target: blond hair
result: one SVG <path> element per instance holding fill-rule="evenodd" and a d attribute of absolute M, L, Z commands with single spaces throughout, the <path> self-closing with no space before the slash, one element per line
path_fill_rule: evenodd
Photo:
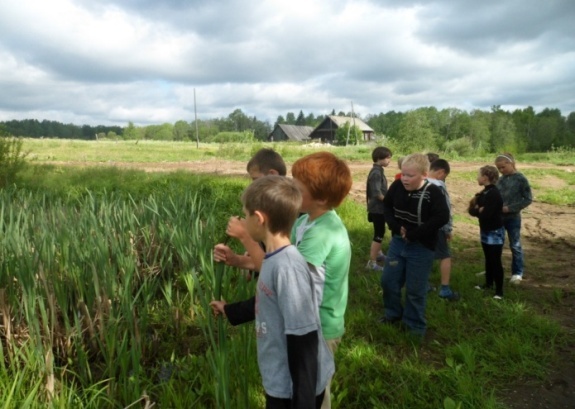
<path fill-rule="evenodd" d="M 427 155 L 419 153 L 414 153 L 406 156 L 403 160 L 402 164 L 402 168 L 405 166 L 412 166 L 423 174 L 427 174 L 429 170 L 430 164 Z"/>

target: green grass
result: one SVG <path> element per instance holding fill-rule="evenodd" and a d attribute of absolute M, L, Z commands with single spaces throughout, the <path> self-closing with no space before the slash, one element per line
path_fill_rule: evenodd
<path fill-rule="evenodd" d="M 222 238 L 228 215 L 238 213 L 240 195 L 248 179 L 196 175 L 184 172 L 157 173 L 109 168 L 62 169 L 52 165 L 42 165 L 42 157 L 80 157 L 86 147 L 86 157 L 102 160 L 101 142 L 82 142 L 70 149 L 68 142 L 42 140 L 50 154 L 38 149 L 37 158 L 12 188 L 2 193 L 2 256 L 0 312 L 4 302 L 11 301 L 13 315 L 30 328 L 30 339 L 17 348 L 7 349 L 4 337 L 0 365 L 0 393 L 5 408 L 52 407 L 119 408 L 147 399 L 162 408 L 217 407 L 217 364 L 209 358 L 218 334 L 205 303 L 214 287 L 210 248 Z M 568 337 L 546 311 L 563 302 L 564 292 L 557 288 L 544 297 L 532 293 L 528 287 L 505 287 L 505 301 L 497 302 L 472 287 L 482 280 L 474 275 L 483 268 L 479 242 L 455 237 L 452 246 L 455 255 L 451 285 L 462 294 L 462 301 L 447 304 L 434 293 L 429 294 L 427 313 L 430 334 L 422 344 L 395 328 L 380 325 L 377 321 L 383 310 L 379 276 L 363 269 L 371 238 L 371 226 L 367 223 L 364 205 L 347 199 L 338 210 L 348 229 L 352 245 L 349 304 L 346 319 L 346 332 L 336 356 L 337 371 L 332 385 L 333 399 L 340 408 L 447 408 L 460 403 L 462 408 L 504 408 L 505 386 L 522 379 L 543 379 Z M 259 407 L 264 402 L 255 358 L 253 326 L 227 329 L 231 407 Z M 170 154 L 161 143 L 139 142 L 149 150 L 146 154 L 108 146 L 106 155 L 124 161 L 146 159 L 193 157 L 200 159 L 232 154 L 235 160 L 246 160 L 259 146 L 211 146 L 195 156 L 179 145 Z M 86 330 L 80 338 L 74 317 L 86 317 L 70 297 L 81 294 L 91 312 L 103 293 L 111 301 L 106 330 L 93 345 Z M 72 320 L 61 327 L 70 331 L 73 350 L 56 349 L 54 396 L 49 400 L 46 390 L 47 369 L 44 351 L 61 337 L 47 338 L 52 313 Z M 253 282 L 245 282 L 238 271 L 225 272 L 224 297 L 235 300 L 253 293 Z M 277 144 L 290 162 L 308 148 Z M 209 216 L 195 216 L 193 196 L 208 204 Z M 557 177 L 572 186 L 572 177 L 548 172 L 528 175 L 530 179 Z M 364 160 L 370 149 L 361 146 L 348 153 L 349 160 Z M 455 223 L 475 223 L 468 215 L 457 215 Z M 46 279 L 34 279 L 41 261 Z M 439 273 L 435 267 L 431 280 L 439 284 Z M 449 177 L 471 179 L 471 173 Z M 52 296 L 62 308 L 51 308 Z M 138 326 L 134 322 L 133 307 L 138 311 Z M 35 295 L 21 304 L 27 293 Z"/>

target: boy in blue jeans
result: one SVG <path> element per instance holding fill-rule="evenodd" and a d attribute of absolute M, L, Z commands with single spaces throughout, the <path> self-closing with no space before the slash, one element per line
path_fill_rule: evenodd
<path fill-rule="evenodd" d="M 425 311 L 429 277 L 433 264 L 438 230 L 449 221 L 450 212 L 440 188 L 428 182 L 426 178 L 429 170 L 429 161 L 424 154 L 410 154 L 403 160 L 401 179 L 392 183 L 384 200 L 384 209 L 385 219 L 392 233 L 392 237 L 388 251 L 381 279 L 385 315 L 381 318 L 380 322 L 386 324 L 402 323 L 413 336 L 424 337 L 426 329 Z M 405 285 L 406 291 L 405 308 L 403 307 L 401 291 Z"/>

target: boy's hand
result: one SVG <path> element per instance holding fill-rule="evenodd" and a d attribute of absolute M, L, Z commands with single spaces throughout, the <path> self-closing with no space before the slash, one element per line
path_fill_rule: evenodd
<path fill-rule="evenodd" d="M 218 243 L 214 248 L 214 260 L 217 262 L 223 262 L 228 265 L 233 265 L 235 257 L 236 259 L 236 254 L 226 245 L 222 243 Z"/>
<path fill-rule="evenodd" d="M 226 316 L 224 307 L 227 303 L 224 301 L 217 301 L 215 300 L 209 303 L 215 316 L 221 315 L 225 317 Z"/>
<path fill-rule="evenodd" d="M 239 239 L 240 241 L 244 239 L 248 236 L 247 230 L 245 224 L 245 220 L 240 218 L 236 216 L 232 216 L 229 220 L 227 225 L 226 234 L 231 237 Z"/>
<path fill-rule="evenodd" d="M 407 232 L 407 229 L 403 226 L 401 226 L 400 230 L 400 234 L 403 239 L 406 240 L 407 240 L 406 236 Z"/>
<path fill-rule="evenodd" d="M 509 213 L 509 207 L 507 206 L 503 206 L 502 211 L 504 213 Z"/>

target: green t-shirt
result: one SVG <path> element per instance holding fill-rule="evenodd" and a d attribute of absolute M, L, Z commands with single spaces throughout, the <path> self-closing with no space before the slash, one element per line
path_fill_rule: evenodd
<path fill-rule="evenodd" d="M 347 304 L 348 294 L 348 279 L 351 256 L 351 246 L 346 228 L 340 218 L 334 210 L 330 210 L 310 223 L 307 214 L 302 216 L 296 221 L 291 234 L 291 241 L 311 266 L 314 283 L 320 305 L 320 317 L 324 339 L 333 339 L 341 337 L 344 332 L 344 316 Z"/>

